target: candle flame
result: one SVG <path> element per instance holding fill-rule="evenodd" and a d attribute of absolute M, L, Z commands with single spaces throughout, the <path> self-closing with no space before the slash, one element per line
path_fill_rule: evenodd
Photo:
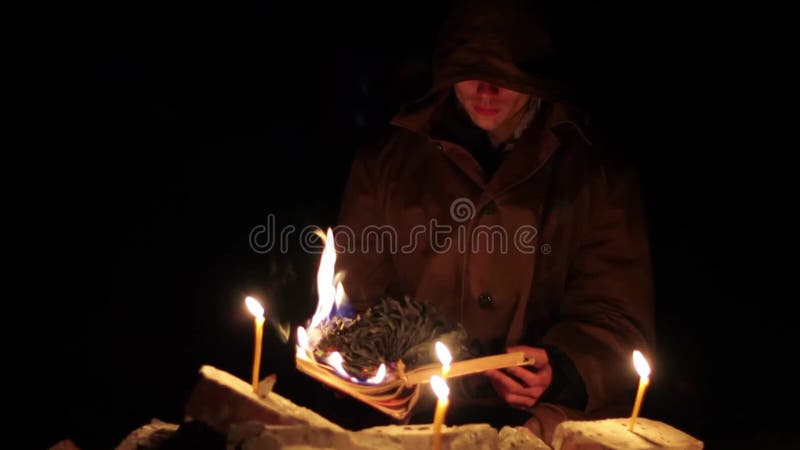
<path fill-rule="evenodd" d="M 379 367 L 375 375 L 375 376 L 372 377 L 366 380 L 367 383 L 374 384 L 378 384 L 382 382 L 386 374 L 386 368 L 385 364 L 382 363 Z"/>
<path fill-rule="evenodd" d="M 447 384 L 443 378 L 438 375 L 433 375 L 430 379 L 430 383 L 433 390 L 439 400 L 447 399 L 449 395 L 449 388 Z"/>
<path fill-rule="evenodd" d="M 438 341 L 435 344 L 436 352 L 441 364 L 448 369 L 452 361 L 452 356 L 448 348 L 442 342 Z"/>
<path fill-rule="evenodd" d="M 335 351 L 328 356 L 327 361 L 332 367 L 334 367 L 339 374 L 347 378 L 350 378 L 349 374 L 346 371 L 343 366 L 343 358 L 339 352 Z"/>
<path fill-rule="evenodd" d="M 257 317 L 263 317 L 264 313 L 264 309 L 259 301 L 252 297 L 248 296 L 245 300 L 247 307 L 252 314 Z"/>
<path fill-rule="evenodd" d="M 642 354 L 642 353 L 637 350 L 633 351 L 633 361 L 635 368 L 638 373 L 640 377 L 647 377 L 651 374 L 651 369 L 648 363 Z"/>

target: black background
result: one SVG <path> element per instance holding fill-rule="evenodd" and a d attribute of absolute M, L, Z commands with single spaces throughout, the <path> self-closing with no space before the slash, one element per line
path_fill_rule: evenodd
<path fill-rule="evenodd" d="M 265 335 L 263 373 L 278 372 L 276 390 L 303 404 L 337 404 L 330 392 L 303 378 L 291 366 L 292 349 L 280 339 L 274 323 L 301 323 L 313 312 L 317 256 L 301 252 L 294 240 L 288 253 L 256 253 L 248 244 L 249 231 L 275 214 L 279 225 L 332 227 L 352 151 L 370 141 L 401 103 L 421 93 L 427 82 L 431 47 L 446 4 L 418 2 L 366 5 L 255 2 L 58 4 L 30 3 L 20 13 L 21 30 L 12 35 L 8 128 L 3 132 L 11 141 L 3 166 L 9 222 L 6 245 L 6 364 L 16 419 L 35 433 L 15 434 L 30 448 L 43 448 L 70 437 L 83 449 L 113 448 L 132 430 L 154 418 L 176 423 L 200 365 L 209 363 L 248 380 L 252 354 L 252 319 L 242 307 L 246 294 L 266 299 L 271 326 Z M 641 414 L 671 423 L 705 441 L 709 448 L 770 448 L 798 440 L 788 433 L 797 389 L 781 357 L 792 358 L 791 282 L 791 228 L 785 216 L 795 204 L 790 197 L 792 135 L 789 59 L 795 52 L 788 10 L 762 3 L 728 2 L 705 6 L 642 2 L 589 5 L 566 2 L 562 39 L 604 139 L 641 168 L 649 215 L 655 268 L 659 348 L 650 358 L 655 372 Z"/>

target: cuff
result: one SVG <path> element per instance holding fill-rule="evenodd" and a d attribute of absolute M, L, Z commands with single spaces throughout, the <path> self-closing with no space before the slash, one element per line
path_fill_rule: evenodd
<path fill-rule="evenodd" d="M 557 348 L 549 345 L 542 346 L 547 352 L 549 360 L 553 373 L 551 384 L 540 399 L 540 402 L 552 403 L 565 406 L 580 411 L 584 411 L 588 401 L 585 384 L 574 364 L 568 356 Z"/>

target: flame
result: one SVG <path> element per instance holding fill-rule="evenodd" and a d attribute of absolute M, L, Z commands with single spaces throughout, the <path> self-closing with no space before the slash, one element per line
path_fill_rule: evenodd
<path fill-rule="evenodd" d="M 306 349 L 308 349 L 308 335 L 304 327 L 300 326 L 299 326 L 297 330 L 297 342 L 298 346 L 305 350 Z"/>
<path fill-rule="evenodd" d="M 349 374 L 346 371 L 343 366 L 343 358 L 339 352 L 335 351 L 328 356 L 327 361 L 332 367 L 334 367 L 339 374 L 347 378 L 350 378 Z"/>
<path fill-rule="evenodd" d="M 449 370 L 450 365 L 452 362 L 452 356 L 448 348 L 442 342 L 438 341 L 435 344 L 436 353 L 439 359 L 445 370 Z"/>
<path fill-rule="evenodd" d="M 308 339 L 308 335 L 304 327 L 300 326 L 297 329 L 297 356 L 303 356 L 309 350 Z"/>
<path fill-rule="evenodd" d="M 449 388 L 447 384 L 443 378 L 438 375 L 433 375 L 430 379 L 430 383 L 433 390 L 439 400 L 443 400 L 448 398 L 449 394 Z"/>
<path fill-rule="evenodd" d="M 312 352 L 318 345 L 324 334 L 324 325 L 330 320 L 332 313 L 339 316 L 346 307 L 347 296 L 342 283 L 344 272 L 335 273 L 337 255 L 336 255 L 334 235 L 332 229 L 328 228 L 325 234 L 318 228 L 314 232 L 324 242 L 324 248 L 321 256 L 316 279 L 318 297 L 317 308 L 306 328 L 298 327 L 297 356 L 315 360 L 319 359 Z M 340 353 L 333 351 L 323 360 L 342 376 L 356 382 L 365 382 L 350 376 L 343 366 L 344 360 Z M 375 376 L 366 381 L 370 383 L 380 383 L 386 375 L 386 367 L 379 367 L 379 369 Z"/>
<path fill-rule="evenodd" d="M 338 310 L 346 299 L 347 298 L 343 286 L 341 282 L 337 282 L 339 283 L 336 285 L 335 298 L 335 304 Z"/>
<path fill-rule="evenodd" d="M 649 376 L 651 372 L 651 369 L 648 363 L 642 354 L 642 353 L 637 350 L 633 351 L 633 360 L 635 368 L 638 373 L 640 377 L 645 378 Z"/>
<path fill-rule="evenodd" d="M 317 276 L 318 302 L 316 310 L 309 325 L 309 329 L 314 329 L 329 317 L 332 308 L 336 298 L 336 287 L 333 282 L 336 257 L 335 249 L 333 245 L 334 241 L 332 231 L 329 227 L 327 234 L 327 238 L 324 239 L 325 245 L 321 258 Z"/>
<path fill-rule="evenodd" d="M 372 384 L 377 384 L 381 383 L 386 375 L 386 368 L 385 364 L 382 363 L 379 367 L 376 373 L 373 377 L 367 379 L 366 382 Z"/>
<path fill-rule="evenodd" d="M 245 300 L 247 307 L 254 316 L 259 317 L 263 317 L 264 313 L 264 309 L 259 301 L 252 297 L 248 296 Z"/>

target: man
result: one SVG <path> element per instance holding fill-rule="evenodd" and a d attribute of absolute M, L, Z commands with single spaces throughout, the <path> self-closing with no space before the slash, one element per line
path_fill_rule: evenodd
<path fill-rule="evenodd" d="M 631 365 L 632 350 L 651 351 L 654 339 L 649 248 L 636 178 L 626 169 L 608 160 L 592 141 L 575 110 L 566 100 L 564 84 L 558 78 L 557 54 L 535 6 L 526 2 L 467 2 L 445 22 L 434 54 L 434 80 L 428 95 L 400 110 L 380 145 L 356 155 L 341 207 L 339 228 L 346 226 L 357 244 L 339 256 L 338 269 L 346 271 L 344 287 L 356 309 L 363 309 L 383 295 L 406 295 L 431 304 L 462 324 L 484 354 L 521 350 L 536 361 L 535 367 L 487 371 L 484 376 L 462 379 L 464 392 L 453 396 L 447 423 L 478 421 L 496 425 L 525 423 L 548 442 L 557 423 L 568 418 L 622 416 L 630 412 L 629 394 L 637 379 Z"/>

